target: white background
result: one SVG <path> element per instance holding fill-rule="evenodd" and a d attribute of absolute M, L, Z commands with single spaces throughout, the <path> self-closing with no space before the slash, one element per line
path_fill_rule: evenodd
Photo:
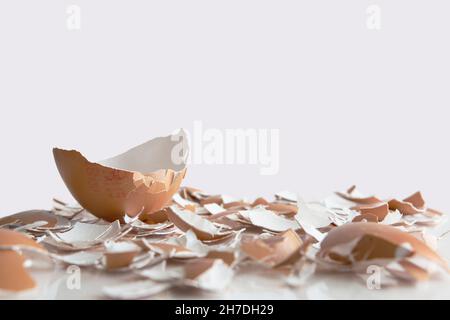
<path fill-rule="evenodd" d="M 95 0 L 49 1 L 16 0 L 0 2 L 0 216 L 31 208 L 49 208 L 53 196 L 71 199 L 54 165 L 51 150 L 54 146 L 80 149 L 90 160 L 100 160 L 116 154 L 153 137 L 167 134 L 179 127 L 191 129 L 194 120 L 201 120 L 206 128 L 280 128 L 280 172 L 273 176 L 261 176 L 256 166 L 216 166 L 194 165 L 190 169 L 185 183 L 210 191 L 250 197 L 272 194 L 283 189 L 298 191 L 307 199 L 314 199 L 356 183 L 362 190 L 382 196 L 406 196 L 420 188 L 432 207 L 449 212 L 448 191 L 450 154 L 448 150 L 449 128 L 448 124 L 450 58 L 449 33 L 450 2 L 446 1 L 355 1 L 251 1 L 247 0 L 207 1 L 127 1 Z M 69 31 L 66 26 L 66 9 L 71 3 L 81 7 L 81 30 Z M 374 3 L 381 7 L 381 31 L 368 30 L 366 8 Z"/>

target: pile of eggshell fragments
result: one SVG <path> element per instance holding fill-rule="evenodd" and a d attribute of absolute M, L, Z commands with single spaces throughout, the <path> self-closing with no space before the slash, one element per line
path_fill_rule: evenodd
<path fill-rule="evenodd" d="M 181 187 L 166 208 L 150 214 L 143 212 L 133 217 L 126 216 L 111 223 L 96 217 L 83 209 L 55 200 L 53 210 L 31 210 L 0 219 L 0 290 L 8 292 L 21 292 L 37 287 L 29 268 L 45 261 L 50 269 L 58 265 L 77 265 L 83 268 L 94 268 L 109 272 L 126 272 L 135 274 L 135 281 L 101 288 L 105 298 L 146 298 L 175 287 L 192 287 L 196 290 L 219 291 L 225 289 L 243 266 L 256 266 L 273 270 L 281 275 L 285 286 L 303 286 L 312 274 L 319 276 L 321 272 L 352 272 L 363 277 L 368 267 L 376 264 L 383 272 L 383 282 L 391 285 L 424 280 L 448 273 L 447 263 L 435 252 L 438 237 L 427 231 L 443 221 L 444 214 L 428 207 L 419 191 L 403 200 L 393 199 L 387 200 L 361 194 L 353 187 L 344 192 L 337 192 L 319 202 L 306 202 L 291 192 L 278 192 L 273 200 L 258 198 L 252 202 L 224 195 L 214 195 L 189 187 Z"/>

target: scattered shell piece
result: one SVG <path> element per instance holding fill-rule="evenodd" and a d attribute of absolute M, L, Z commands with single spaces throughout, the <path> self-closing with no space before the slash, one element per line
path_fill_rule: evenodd
<path fill-rule="evenodd" d="M 134 259 L 142 250 L 138 245 L 132 242 L 128 241 L 116 242 L 106 241 L 105 244 L 106 251 L 104 254 L 103 264 L 106 269 L 110 270 L 128 268 L 132 264 Z"/>
<path fill-rule="evenodd" d="M 0 229 L 0 259 L 1 263 L 0 274 L 0 289 L 8 291 L 13 291 L 17 292 L 32 289 L 36 287 L 36 283 L 25 268 L 26 257 L 18 250 L 10 249 L 4 249 L 7 247 L 27 247 L 43 251 L 47 251 L 42 246 L 23 234 L 18 232 L 4 229 Z"/>
<path fill-rule="evenodd" d="M 95 224 L 79 222 L 75 223 L 72 229 L 66 232 L 55 232 L 48 231 L 49 236 L 44 241 L 49 244 L 64 250 L 81 250 L 91 248 L 95 246 L 103 244 L 106 240 L 113 240 L 117 238 L 121 235 L 121 229 L 119 221 L 116 221 L 110 224 Z"/>
<path fill-rule="evenodd" d="M 356 186 L 352 186 L 345 192 L 336 192 L 336 194 L 345 199 L 349 201 L 354 202 L 360 204 L 376 204 L 381 202 L 383 201 L 374 196 L 367 196 L 359 192 L 356 188 Z"/>
<path fill-rule="evenodd" d="M 293 264 L 301 255 L 301 249 L 303 245 L 302 241 L 295 231 L 290 229 L 280 234 L 264 239 L 256 239 L 243 241 L 241 245 L 241 250 L 252 259 L 256 261 L 271 267 L 276 267 L 285 264 Z"/>
<path fill-rule="evenodd" d="M 200 216 L 188 211 L 184 211 L 179 209 L 175 206 L 171 206 L 167 213 L 170 220 L 181 230 L 185 232 L 191 230 L 195 233 L 200 240 L 216 240 L 225 237 L 229 236 L 233 233 L 231 231 L 227 231 L 223 232 L 210 221 L 201 217 Z"/>
<path fill-rule="evenodd" d="M 256 207 L 249 210 L 243 211 L 239 211 L 240 215 L 247 217 L 252 225 L 268 230 L 279 232 L 285 231 L 289 229 L 298 229 L 299 227 L 296 221 L 281 217 L 273 212 L 262 207 Z"/>
<path fill-rule="evenodd" d="M 442 269 L 448 271 L 447 263 L 433 250 L 424 243 L 412 235 L 401 231 L 394 227 L 375 223 L 365 222 L 359 222 L 341 226 L 331 230 L 322 242 L 317 256 L 319 260 L 338 270 L 352 270 L 356 272 L 365 272 L 367 267 L 374 265 L 380 267 L 392 268 L 394 262 L 396 266 L 402 270 L 392 273 L 396 276 L 403 275 L 419 280 L 423 278 L 416 268 L 422 268 L 415 259 L 419 258 L 426 262 L 427 266 L 431 265 L 440 267 Z"/>
<path fill-rule="evenodd" d="M 12 215 L 0 218 L 0 227 L 2 228 L 6 227 L 11 228 L 20 228 L 25 227 L 25 229 L 29 231 L 40 232 L 45 232 L 46 230 L 61 231 L 70 229 L 71 225 L 70 221 L 66 218 L 61 216 L 55 215 L 52 211 L 42 210 L 31 210 L 27 211 L 21 212 Z"/>

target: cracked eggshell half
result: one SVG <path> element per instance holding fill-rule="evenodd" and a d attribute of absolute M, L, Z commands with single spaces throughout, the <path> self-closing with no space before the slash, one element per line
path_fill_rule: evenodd
<path fill-rule="evenodd" d="M 164 137 L 156 138 L 115 157 L 97 163 L 88 161 L 80 152 L 73 150 L 65 150 L 57 148 L 53 149 L 54 159 L 61 176 L 69 190 L 81 206 L 99 218 L 112 222 L 117 219 L 122 219 L 124 215 L 133 216 L 139 213 L 144 206 L 143 213 L 150 214 L 163 208 L 177 191 L 186 173 L 186 163 L 189 150 L 187 137 L 185 131 L 181 130 L 178 133 Z"/>

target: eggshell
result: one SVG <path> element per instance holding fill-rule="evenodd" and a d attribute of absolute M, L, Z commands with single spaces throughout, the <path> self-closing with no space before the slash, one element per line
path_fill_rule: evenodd
<path fill-rule="evenodd" d="M 362 195 L 357 191 L 356 186 L 351 186 L 345 193 L 341 192 L 336 192 L 337 195 L 349 201 L 354 202 L 360 204 L 374 204 L 382 202 L 383 201 L 374 196 L 368 196 Z"/>
<path fill-rule="evenodd" d="M 230 231 L 221 232 L 213 223 L 206 219 L 205 219 L 198 215 L 189 211 L 185 211 L 181 210 L 174 206 L 171 206 L 167 212 L 167 215 L 170 221 L 178 228 L 182 231 L 186 232 L 191 229 L 200 240 L 205 241 L 217 240 L 226 237 L 233 235 Z"/>
<path fill-rule="evenodd" d="M 373 260 L 376 261 L 385 260 L 387 261 L 400 260 L 406 257 L 416 254 L 436 263 L 447 270 L 447 264 L 437 253 L 415 237 L 394 227 L 370 222 L 357 222 L 351 223 L 332 229 L 321 243 L 321 247 L 318 253 L 318 258 L 327 258 L 340 264 L 347 265 L 356 264 L 360 262 Z M 336 247 L 349 244 L 349 249 L 346 253 L 333 251 Z M 407 250 L 405 245 L 411 248 L 412 251 Z"/>
<path fill-rule="evenodd" d="M 61 176 L 69 190 L 82 207 L 98 217 L 111 222 L 118 219 L 122 219 L 124 215 L 133 216 L 139 213 L 144 207 L 143 213 L 150 214 L 161 209 L 167 204 L 178 189 L 186 173 L 185 162 L 175 163 L 172 158 L 172 153 L 181 148 L 180 144 L 187 142 L 184 132 L 181 130 L 181 136 L 177 138 L 174 135 L 151 140 L 124 153 L 98 163 L 90 162 L 79 152 L 75 150 L 65 150 L 57 148 L 53 149 L 54 158 Z M 187 158 L 188 146 L 183 144 L 183 153 Z"/>
<path fill-rule="evenodd" d="M 19 253 L 13 250 L 6 250 L 0 249 L 0 262 L 1 266 L 0 271 L 0 289 L 12 291 L 21 291 L 34 288 L 37 285 L 24 266 L 25 258 Z M 33 240 L 21 233 L 4 229 L 0 229 L 0 246 L 21 246 L 35 248 L 33 249 L 45 250 L 44 248 Z"/>

